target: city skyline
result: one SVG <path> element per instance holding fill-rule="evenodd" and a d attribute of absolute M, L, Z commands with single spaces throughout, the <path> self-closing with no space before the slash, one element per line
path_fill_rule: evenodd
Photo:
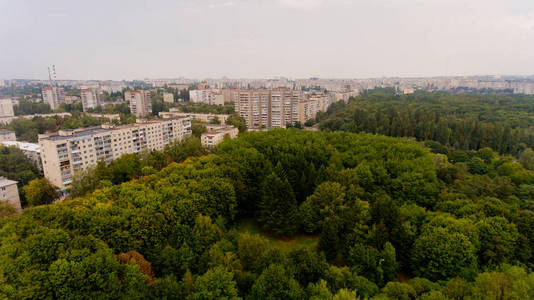
<path fill-rule="evenodd" d="M 330 0 L 248 0 L 198 0 L 149 2 L 145 1 L 95 1 L 84 3 L 68 1 L 14 1 L 0 0 L 0 37 L 4 43 L 0 57 L 0 79 L 48 79 L 47 67 L 55 64 L 59 79 L 128 80 L 150 78 L 271 78 L 281 76 L 292 78 L 358 78 L 493 75 L 532 75 L 534 66 L 534 3 L 524 0 L 502 1 L 495 0 L 449 1 L 394 0 L 362 1 Z"/>

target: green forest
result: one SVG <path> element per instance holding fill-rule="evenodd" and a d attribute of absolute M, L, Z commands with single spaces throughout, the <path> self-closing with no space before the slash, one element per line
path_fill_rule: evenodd
<path fill-rule="evenodd" d="M 458 95 L 438 92 L 432 93 L 422 92 L 406 95 L 395 95 L 392 90 L 384 89 L 376 91 L 365 92 L 360 96 L 352 99 L 351 103 L 344 109 L 340 110 L 321 122 L 320 126 L 321 130 L 340 130 L 352 132 L 366 132 L 398 137 L 413 137 L 420 141 L 433 140 L 445 145 L 464 150 L 477 150 L 482 148 L 489 147 L 502 154 L 509 154 L 518 155 L 528 147 L 534 147 L 534 96 L 520 95 L 495 95 L 473 94 Z"/>
<path fill-rule="evenodd" d="M 93 192 L 60 203 L 29 208 L 22 215 L 0 219 L 0 298 L 14 299 L 411 299 L 534 299 L 534 173 L 522 166 L 532 157 L 523 156 L 521 164 L 512 156 L 480 146 L 464 151 L 435 146 L 430 148 L 415 140 L 363 133 L 335 132 L 314 132 L 295 129 L 279 129 L 241 134 L 237 139 L 225 141 L 209 154 L 190 158 L 121 184 L 103 184 Z M 511 125 L 514 132 L 525 127 Z M 179 162 L 184 153 L 177 153 Z"/>

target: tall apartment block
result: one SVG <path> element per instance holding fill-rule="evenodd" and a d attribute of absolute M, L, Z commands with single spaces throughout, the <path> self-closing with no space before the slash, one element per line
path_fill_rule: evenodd
<path fill-rule="evenodd" d="M 99 106 L 100 106 L 100 96 L 95 88 L 85 88 L 85 89 L 81 89 L 81 100 L 82 104 L 83 112 L 87 112 L 89 108 L 90 109 L 93 109 Z"/>
<path fill-rule="evenodd" d="M 144 120 L 134 124 L 119 126 L 104 125 L 90 128 L 73 130 L 64 130 L 51 134 L 39 135 L 39 142 L 44 175 L 53 184 L 62 189 L 68 188 L 72 182 L 72 177 L 75 172 L 85 169 L 101 160 L 109 163 L 125 154 L 136 153 L 146 150 L 163 150 L 166 145 L 175 140 L 181 140 L 191 133 L 191 118 L 186 117 L 182 118 L 173 118 L 148 121 Z"/>
<path fill-rule="evenodd" d="M 152 108 L 150 92 L 145 90 L 134 90 L 132 91 L 125 91 L 124 95 L 125 101 L 129 102 L 130 108 L 131 113 L 136 115 L 136 117 L 141 118 L 146 116 L 152 113 Z"/>
<path fill-rule="evenodd" d="M 304 94 L 300 91 L 285 89 L 275 89 L 271 90 L 239 90 L 234 93 L 234 102 L 235 110 L 240 116 L 244 118 L 249 128 L 270 128 L 285 127 L 289 124 L 293 124 L 299 120 L 299 102 L 304 99 Z"/>
<path fill-rule="evenodd" d="M 14 115 L 13 102 L 10 98 L 6 98 L 4 99 L 0 99 L 0 118 L 5 117 L 13 117 Z"/>
<path fill-rule="evenodd" d="M 248 128 L 285 128 L 287 125 L 299 122 L 303 123 L 310 119 L 315 118 L 318 111 L 326 111 L 330 105 L 334 102 L 335 98 L 333 94 L 308 95 L 307 99 L 302 91 L 280 88 L 281 89 L 263 90 L 238 90 L 233 92 L 235 110 L 239 115 L 245 119 Z"/>
<path fill-rule="evenodd" d="M 63 89 L 59 87 L 53 86 L 49 87 L 43 87 L 42 90 L 42 94 L 43 102 L 48 103 L 50 106 L 52 110 L 54 110 L 58 108 L 60 104 L 64 102 L 64 96 Z"/>

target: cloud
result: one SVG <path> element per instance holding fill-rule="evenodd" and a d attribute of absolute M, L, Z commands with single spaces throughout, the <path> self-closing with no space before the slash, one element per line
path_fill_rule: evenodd
<path fill-rule="evenodd" d="M 316 8 L 324 4 L 326 2 L 323 0 L 276 0 L 277 4 L 284 6 L 293 8 L 298 9 L 311 9 Z"/>
<path fill-rule="evenodd" d="M 212 9 L 224 7 L 228 7 L 235 6 L 236 4 L 236 3 L 232 1 L 227 1 L 229 2 L 219 3 L 213 3 L 208 5 L 208 8 Z"/>

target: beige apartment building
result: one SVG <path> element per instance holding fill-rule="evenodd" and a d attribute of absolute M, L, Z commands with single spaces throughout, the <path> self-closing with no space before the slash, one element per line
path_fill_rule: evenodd
<path fill-rule="evenodd" d="M 270 90 L 239 90 L 234 93 L 234 102 L 235 110 L 240 116 L 244 118 L 248 128 L 284 128 L 289 124 L 293 124 L 299 120 L 299 102 L 304 100 L 304 95 L 301 91 L 286 89 L 274 89 Z"/>
<path fill-rule="evenodd" d="M 111 122 L 116 121 L 120 121 L 120 114 L 111 114 L 93 113 L 85 113 L 88 115 L 95 118 L 102 118 L 107 119 Z"/>
<path fill-rule="evenodd" d="M 15 132 L 9 130 L 1 129 L 0 130 L 0 142 L 7 141 L 16 141 L 16 137 Z"/>
<path fill-rule="evenodd" d="M 280 88 L 281 89 L 261 90 L 240 90 L 234 91 L 234 102 L 235 110 L 239 115 L 245 119 L 247 126 L 252 129 L 271 128 L 284 128 L 288 125 L 298 122 L 303 123 L 308 120 L 316 117 L 317 112 L 326 111 L 331 104 L 336 100 L 333 94 L 308 95 L 308 99 L 302 91 Z"/>
<path fill-rule="evenodd" d="M 8 98 L 3 98 L 5 99 L 0 99 L 0 118 L 9 117 L 13 117 L 14 115 L 13 103 L 12 99 Z"/>
<path fill-rule="evenodd" d="M 163 150 L 166 145 L 175 140 L 181 140 L 191 133 L 191 119 L 186 117 L 176 117 L 171 119 L 153 120 L 138 120 L 138 123 L 120 126 L 105 125 L 84 129 L 64 130 L 51 134 L 39 135 L 39 142 L 44 175 L 53 184 L 62 189 L 68 188 L 72 182 L 72 177 L 75 172 L 85 169 L 101 160 L 109 163 L 125 154 L 138 153 L 144 150 Z"/>
<path fill-rule="evenodd" d="M 100 95 L 99 95 L 97 90 L 93 88 L 85 88 L 80 90 L 83 112 L 87 112 L 89 108 L 90 109 L 94 109 L 99 106 L 100 106 Z"/>
<path fill-rule="evenodd" d="M 169 112 L 159 112 L 159 116 L 162 118 L 179 117 L 189 117 L 195 120 L 198 120 L 203 122 L 210 123 L 216 118 L 218 118 L 221 124 L 225 124 L 230 115 L 226 114 L 215 114 L 193 113 L 188 113 L 180 112 L 179 113 L 178 108 L 171 108 Z"/>
<path fill-rule="evenodd" d="M 65 95 L 64 97 L 63 89 L 59 87 L 55 86 L 50 86 L 52 87 L 43 87 L 42 90 L 42 96 L 43 102 L 47 103 L 49 104 L 51 109 L 54 110 L 58 108 L 61 103 L 64 103 Z"/>
<path fill-rule="evenodd" d="M 233 126 L 223 125 L 206 125 L 208 132 L 202 133 L 201 138 L 201 142 L 202 146 L 207 147 L 212 147 L 220 143 L 227 137 L 232 139 L 238 137 L 239 130 Z"/>
<path fill-rule="evenodd" d="M 22 210 L 20 199 L 17 186 L 17 181 L 13 181 L 8 179 L 4 177 L 0 177 L 0 201 L 8 204 L 13 207 L 18 211 Z"/>
<path fill-rule="evenodd" d="M 131 113 L 135 115 L 139 118 L 141 118 L 151 114 L 152 112 L 152 108 L 150 92 L 145 90 L 134 90 L 132 91 L 125 91 L 124 95 L 125 101 L 129 102 L 130 108 Z"/>
<path fill-rule="evenodd" d="M 172 93 L 168 93 L 167 92 L 163 93 L 163 101 L 167 103 L 174 103 L 174 95 Z"/>

